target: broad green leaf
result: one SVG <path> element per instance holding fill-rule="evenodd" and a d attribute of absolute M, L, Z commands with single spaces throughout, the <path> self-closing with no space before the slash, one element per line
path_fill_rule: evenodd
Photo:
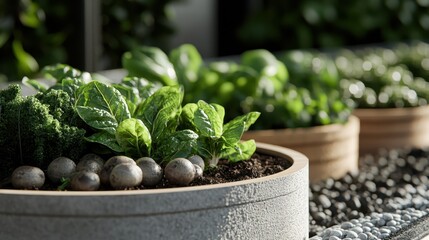
<path fill-rule="evenodd" d="M 220 149 L 218 149 L 219 151 L 216 151 L 213 146 L 208 143 L 212 142 L 213 144 L 213 140 L 209 138 L 205 137 L 199 137 L 197 140 L 197 151 L 198 155 L 202 157 L 204 159 L 210 159 L 214 157 L 212 156 L 218 153 L 218 152 L 220 153 Z"/>
<path fill-rule="evenodd" d="M 219 116 L 220 122 L 222 122 L 223 124 L 225 113 L 225 108 L 221 105 L 215 103 L 211 103 L 213 104 L 209 104 L 214 107 Z"/>
<path fill-rule="evenodd" d="M 198 73 L 200 68 L 202 64 L 202 60 L 201 56 L 198 51 L 193 45 L 189 44 L 184 44 L 174 49 L 170 53 L 169 58 L 173 65 L 177 75 L 178 82 L 185 86 L 185 90 L 189 88 L 191 84 L 193 84 L 197 81 L 198 77 Z"/>
<path fill-rule="evenodd" d="M 127 156 L 136 157 L 136 158 L 150 155 L 152 141 L 150 133 L 142 121 L 138 119 L 131 118 L 125 120 L 120 123 L 117 129 L 115 134 L 116 140 L 119 145 L 124 151 Z"/>
<path fill-rule="evenodd" d="M 253 123 L 254 124 L 259 117 L 260 116 L 260 112 L 249 112 L 249 113 L 237 117 L 232 120 L 223 126 L 225 130 L 231 128 L 231 126 L 236 124 L 238 122 L 243 122 L 244 124 L 244 131 L 247 131 L 250 127 Z"/>
<path fill-rule="evenodd" d="M 325 57 L 323 60 L 324 65 L 322 69 L 321 69 L 319 74 L 321 82 L 324 84 L 330 89 L 334 89 L 338 87 L 340 78 L 339 75 L 337 68 L 335 64 L 332 60 Z"/>
<path fill-rule="evenodd" d="M 198 108 L 198 105 L 194 103 L 189 103 L 184 106 L 183 105 L 182 111 L 180 117 L 180 126 L 178 126 L 182 129 L 190 129 L 194 131 L 197 131 L 194 123 L 194 115 Z"/>
<path fill-rule="evenodd" d="M 282 62 L 278 60 L 277 63 L 277 72 L 275 76 L 278 81 L 284 85 L 288 80 L 289 78 L 289 72 L 285 64 Z"/>
<path fill-rule="evenodd" d="M 256 50 L 251 50 L 244 52 L 241 56 L 241 61 L 243 65 L 249 66 L 256 70 L 259 73 L 268 77 L 272 77 L 276 75 L 278 71 L 278 61 L 276 57 L 270 52 L 264 49 L 254 49 Z"/>
<path fill-rule="evenodd" d="M 24 85 L 32 88 L 38 91 L 43 92 L 47 90 L 49 86 L 41 82 L 36 80 L 30 79 L 27 77 L 23 77 L 22 82 Z"/>
<path fill-rule="evenodd" d="M 264 49 L 257 49 L 255 50 L 249 50 L 242 54 L 241 59 L 244 66 L 248 66 L 254 69 L 262 78 L 259 83 L 259 86 L 266 95 L 271 96 L 276 92 L 281 91 L 286 83 L 289 77 L 288 71 L 284 63 L 280 61 L 270 52 Z"/>
<path fill-rule="evenodd" d="M 237 143 L 235 147 L 228 148 L 224 149 L 223 153 L 222 154 L 222 158 L 226 159 L 230 162 L 236 162 L 250 159 L 256 150 L 256 144 L 254 140 L 250 140 L 246 141 Z"/>
<path fill-rule="evenodd" d="M 122 65 L 128 72 L 130 76 L 147 78 L 150 81 L 159 82 L 165 85 L 169 86 L 178 85 L 176 74 L 173 66 L 169 60 L 167 55 L 160 49 L 155 47 L 146 46 L 142 46 L 124 54 L 122 58 Z"/>
<path fill-rule="evenodd" d="M 128 86 L 119 84 L 112 84 L 112 86 L 118 90 L 124 97 L 127 103 L 128 108 L 130 112 L 131 116 L 133 116 L 138 104 L 140 104 L 141 100 L 138 89 L 133 87 Z"/>
<path fill-rule="evenodd" d="M 228 124 L 224 126 L 224 131 L 222 135 L 222 138 L 225 143 L 225 145 L 230 147 L 233 146 L 239 142 L 242 136 L 245 129 L 245 122 L 243 121 L 233 121 Z"/>
<path fill-rule="evenodd" d="M 140 105 L 138 107 L 135 114 L 136 118 L 141 119 L 148 128 L 151 133 L 154 143 L 159 137 L 165 133 L 169 133 L 175 130 L 178 124 L 181 110 L 181 105 L 183 98 L 183 93 L 178 87 L 172 86 L 167 86 L 161 88 L 148 98 Z"/>
<path fill-rule="evenodd" d="M 19 5 L 23 8 L 22 9 L 19 13 L 19 17 L 20 21 L 24 26 L 32 28 L 36 28 L 40 26 L 40 24 L 43 22 L 42 15 L 44 19 L 44 14 L 43 9 L 41 9 L 37 3 L 30 1 L 25 4 L 21 4 Z"/>
<path fill-rule="evenodd" d="M 257 72 L 252 68 L 248 66 L 241 66 L 235 71 L 228 75 L 228 77 L 234 84 L 238 92 L 235 93 L 235 95 L 241 94 L 242 99 L 243 98 L 249 96 L 255 96 L 258 90 L 259 84 L 261 78 Z"/>
<path fill-rule="evenodd" d="M 210 138 L 214 139 L 218 139 L 222 136 L 223 123 L 215 107 L 207 103 L 202 100 L 197 102 L 198 108 L 194 115 L 194 123 L 198 131 L 199 135 Z"/>
<path fill-rule="evenodd" d="M 229 146 L 230 147 L 236 145 L 240 140 L 244 132 L 248 130 L 251 125 L 257 120 L 261 113 L 257 112 L 251 112 L 244 115 L 235 118 L 226 124 L 224 126 L 224 131 L 222 135 L 224 142 L 225 140 L 225 145 Z"/>
<path fill-rule="evenodd" d="M 164 135 L 169 134 L 175 131 L 179 123 L 179 119 L 181 110 L 181 101 L 177 102 L 170 102 L 170 104 L 166 104 L 165 107 L 160 110 L 156 116 L 151 133 L 155 141 L 157 141 Z"/>
<path fill-rule="evenodd" d="M 4 47 L 3 46 L 8 40 L 10 36 L 10 33 L 6 31 L 2 31 L 4 32 L 0 32 L 0 48 Z"/>
<path fill-rule="evenodd" d="M 271 79 L 265 76 L 261 76 L 261 77 L 258 83 L 259 83 L 258 87 L 257 94 L 256 94 L 258 98 L 273 98 L 276 92 L 276 86 Z"/>
<path fill-rule="evenodd" d="M 90 136 L 85 138 L 87 141 L 95 143 L 98 143 L 107 147 L 115 152 L 119 153 L 123 153 L 125 151 L 119 145 L 116 140 L 115 135 L 105 131 L 100 131 Z"/>
<path fill-rule="evenodd" d="M 119 123 L 115 117 L 111 112 L 99 108 L 93 107 L 81 106 L 77 105 L 76 110 L 78 114 L 84 121 L 86 123 L 90 126 L 96 129 L 105 131 L 111 134 L 114 134 Z"/>
<path fill-rule="evenodd" d="M 22 74 L 26 75 L 27 74 L 31 74 L 37 72 L 39 69 L 39 65 L 35 58 L 24 50 L 21 41 L 17 40 L 14 40 L 12 44 L 13 52 L 15 56 L 18 61 L 18 68 L 21 73 Z"/>
<path fill-rule="evenodd" d="M 216 61 L 214 62 L 210 62 L 208 65 L 208 69 L 210 69 L 210 70 L 220 74 L 224 74 L 233 73 L 239 70 L 241 67 L 240 65 L 232 61 Z"/>
<path fill-rule="evenodd" d="M 86 83 L 81 79 L 79 78 L 71 78 L 67 77 L 65 78 L 64 78 L 55 84 L 54 86 L 50 87 L 50 89 L 56 89 L 65 91 L 70 97 L 73 102 L 74 102 L 78 95 L 78 89 Z"/>
<path fill-rule="evenodd" d="M 48 78 L 50 78 L 54 79 L 58 82 L 66 78 L 77 79 L 82 80 L 84 84 L 85 83 L 89 82 L 91 80 L 91 76 L 89 73 L 85 72 L 81 72 L 81 71 L 70 66 L 65 64 L 53 64 L 55 65 L 50 65 L 46 66 L 42 69 L 42 73 Z"/>
<path fill-rule="evenodd" d="M 96 81 L 104 83 L 110 84 L 115 81 L 106 76 L 99 73 L 87 73 L 90 75 L 88 76 L 90 80 Z M 87 76 L 86 72 L 84 72 L 85 77 Z"/>
<path fill-rule="evenodd" d="M 90 126 L 97 129 L 106 131 L 111 134 L 115 134 L 118 124 L 124 120 L 131 117 L 127 104 L 121 93 L 113 87 L 99 82 L 93 81 L 79 89 L 79 96 L 76 101 L 76 109 L 80 117 Z"/>
<path fill-rule="evenodd" d="M 120 84 L 121 85 L 129 86 L 138 90 L 139 95 L 141 99 L 145 99 L 147 98 L 162 87 L 163 86 L 159 83 L 150 82 L 144 78 L 132 77 L 125 77 Z"/>
<path fill-rule="evenodd" d="M 246 118 L 245 123 L 245 131 L 247 131 L 250 127 L 250 126 L 254 124 L 259 117 L 261 113 L 259 112 L 250 112 L 245 115 Z"/>
<path fill-rule="evenodd" d="M 181 130 L 183 131 L 178 131 L 164 137 L 157 145 L 156 149 L 153 149 L 156 151 L 155 156 L 162 156 L 162 162 L 168 162 L 174 158 L 183 157 L 188 157 L 194 153 L 197 143 L 198 135 L 194 132 L 190 130 Z"/>

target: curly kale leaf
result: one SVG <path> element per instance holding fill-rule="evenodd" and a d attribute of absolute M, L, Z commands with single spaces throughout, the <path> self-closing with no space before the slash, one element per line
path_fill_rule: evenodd
<path fill-rule="evenodd" d="M 68 118 L 73 115 L 70 108 L 67 104 L 68 99 L 68 95 L 58 92 L 53 92 L 45 97 L 43 95 L 23 97 L 21 93 L 21 89 L 19 85 L 12 85 L 7 89 L 0 91 L 0 179 L 7 177 L 13 169 L 21 165 L 27 165 L 36 166 L 44 169 L 54 159 L 60 156 L 66 156 L 76 160 L 83 152 L 85 147 L 84 142 L 84 137 L 85 131 L 75 125 L 76 123 L 70 122 Z M 52 103 L 58 103 L 55 107 Z"/>
<path fill-rule="evenodd" d="M 62 123 L 72 126 L 76 126 L 84 128 L 86 125 L 76 112 L 74 108 L 74 102 L 68 93 L 62 90 L 50 89 L 46 92 L 38 92 L 35 96 L 41 103 L 48 106 L 50 114 L 56 119 Z"/>

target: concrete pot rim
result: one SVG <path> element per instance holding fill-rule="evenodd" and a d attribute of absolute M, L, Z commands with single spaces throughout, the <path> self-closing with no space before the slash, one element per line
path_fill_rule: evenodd
<path fill-rule="evenodd" d="M 308 160 L 306 156 L 301 153 L 291 149 L 264 143 L 256 143 L 257 147 L 256 152 L 271 155 L 269 154 L 277 155 L 276 152 L 280 152 L 282 156 L 286 156 L 288 160 L 293 162 L 292 166 L 284 171 L 278 173 L 263 177 L 252 179 L 233 182 L 217 184 L 197 186 L 182 187 L 161 189 L 130 190 L 123 191 L 119 190 L 103 191 L 67 191 L 33 190 L 0 189 L 0 195 L 4 194 L 25 195 L 55 196 L 102 196 L 109 195 L 107 196 L 130 195 L 141 195 L 165 193 L 176 192 L 187 192 L 200 190 L 221 188 L 235 186 L 243 185 L 255 182 L 261 182 L 291 174 L 300 170 L 306 165 L 308 164 Z"/>
<path fill-rule="evenodd" d="M 7 189 L 0 190 L 0 213 L 7 214 L 29 215 L 76 216 L 87 215 L 90 208 L 92 216 L 135 216 L 165 214 L 211 208 L 217 208 L 252 203 L 287 195 L 297 191 L 301 187 L 295 183 L 306 171 L 308 177 L 308 158 L 304 155 L 288 148 L 262 143 L 257 143 L 257 152 L 270 155 L 284 157 L 293 162 L 292 166 L 281 172 L 264 177 L 234 182 L 209 185 L 163 189 L 118 191 L 96 191 L 92 192 L 62 191 L 11 190 Z M 178 199 L 182 199 L 179 204 L 172 204 Z M 148 208 L 136 207 L 142 205 Z"/>

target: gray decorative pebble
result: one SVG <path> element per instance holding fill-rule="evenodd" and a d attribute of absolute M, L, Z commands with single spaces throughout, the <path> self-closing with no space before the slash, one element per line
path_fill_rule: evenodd
<path fill-rule="evenodd" d="M 358 236 L 359 239 L 363 240 L 367 240 L 368 239 L 368 235 L 365 233 L 359 233 Z"/>
<path fill-rule="evenodd" d="M 357 226 L 358 227 L 354 227 L 350 230 L 358 234 L 363 232 L 363 229 L 361 227 Z"/>
<path fill-rule="evenodd" d="M 395 226 L 397 224 L 395 220 L 391 220 L 387 222 L 386 225 L 387 226 Z"/>
<path fill-rule="evenodd" d="M 362 239 L 366 240 L 375 239 L 381 239 L 389 237 L 389 236 L 412 223 L 408 221 L 403 221 L 403 224 L 399 225 L 399 221 L 390 220 L 389 223 L 394 223 L 397 225 L 386 226 L 377 224 L 385 222 L 384 219 L 385 215 L 380 213 L 374 213 L 370 215 L 363 218 L 357 219 L 353 222 L 345 222 L 340 225 L 336 225 L 330 228 L 325 229 L 322 233 L 317 236 L 310 238 L 312 240 L 320 239 L 320 240 L 343 239 Z M 398 210 L 394 213 L 395 218 L 401 219 L 406 216 L 410 214 L 421 216 L 426 216 L 429 212 L 429 210 L 422 211 L 417 209 L 409 208 L 410 209 Z M 376 224 L 368 224 L 375 220 Z M 360 225 L 364 227 L 360 227 Z"/>
<path fill-rule="evenodd" d="M 393 219 L 393 215 L 389 213 L 384 213 L 383 215 L 383 219 L 386 221 L 394 220 Z"/>
<path fill-rule="evenodd" d="M 335 229 L 333 229 L 330 234 L 330 236 L 338 237 L 342 237 L 343 234 L 342 231 Z"/>
<path fill-rule="evenodd" d="M 353 227 L 354 225 L 350 222 L 345 222 L 341 224 L 341 227 L 344 229 L 348 229 Z"/>
<path fill-rule="evenodd" d="M 359 237 L 358 236 L 358 234 L 356 232 L 352 231 L 346 231 L 346 237 L 355 238 Z"/>
<path fill-rule="evenodd" d="M 331 179 L 310 185 L 310 235 L 311 239 L 375 239 L 389 238 L 409 226 L 428 215 L 429 211 L 429 149 L 412 149 L 410 150 L 397 150 L 381 151 L 379 156 L 373 155 L 361 156 L 360 174 L 349 174 L 337 180 Z M 321 211 L 325 214 L 316 214 Z"/>

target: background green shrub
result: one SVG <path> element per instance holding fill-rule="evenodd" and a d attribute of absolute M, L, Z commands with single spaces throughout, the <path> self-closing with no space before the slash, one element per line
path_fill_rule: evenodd
<path fill-rule="evenodd" d="M 429 39 L 429 0 L 350 0 L 346 1 L 336 0 L 304 0 L 298 1 L 268 0 L 258 0 L 254 1 L 242 0 L 235 4 L 230 3 L 230 1 L 220 0 L 220 11 L 226 11 L 230 14 L 225 16 L 220 12 L 219 16 L 223 18 L 221 28 L 227 28 L 234 25 L 234 30 L 228 35 L 221 35 L 219 40 L 221 44 L 219 48 L 222 55 L 238 54 L 247 49 L 262 48 L 275 51 L 304 48 L 325 48 L 376 43 Z"/>
<path fill-rule="evenodd" d="M 93 54 L 93 52 L 85 52 L 84 43 L 84 7 L 85 0 L 52 1 L 46 0 L 20 0 L 16 1 L 0 1 L 0 82 L 21 80 L 23 76 L 32 77 L 44 66 L 61 62 L 69 64 L 86 70 L 82 58 L 86 54 Z M 121 55 L 127 50 L 138 45 L 147 44 L 164 48 L 167 39 L 174 31 L 167 5 L 175 0 L 130 0 L 124 1 L 100 0 L 101 15 L 100 20 L 102 29 L 100 38 L 102 43 L 100 65 L 103 69 L 119 67 Z"/>

